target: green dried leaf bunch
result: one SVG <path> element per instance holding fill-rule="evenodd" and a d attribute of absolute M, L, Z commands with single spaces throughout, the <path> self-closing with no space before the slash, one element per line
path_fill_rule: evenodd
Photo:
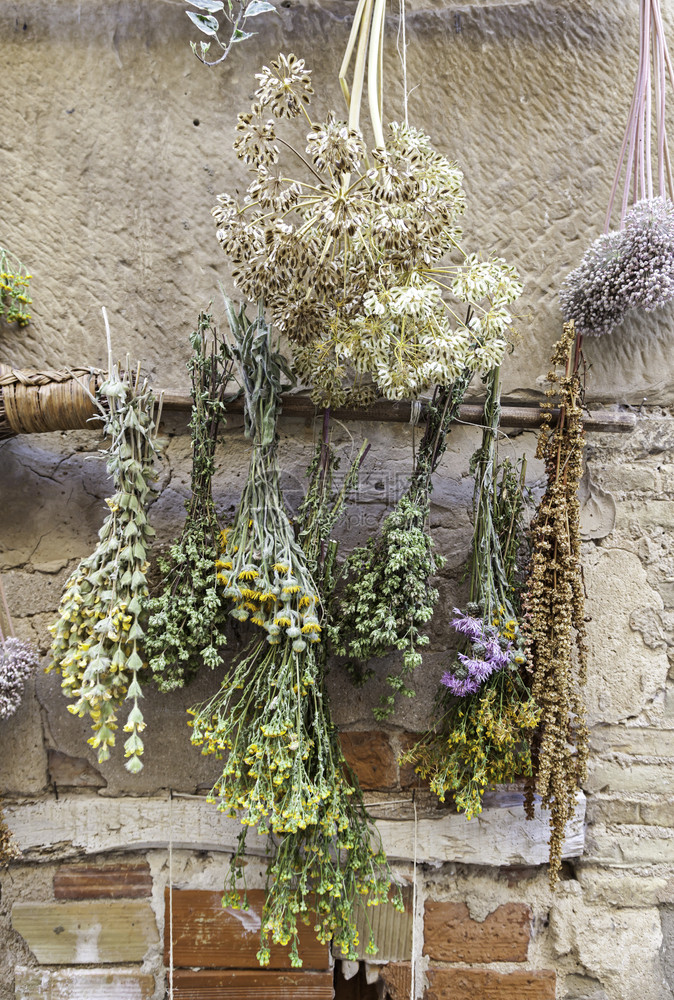
<path fill-rule="evenodd" d="M 280 484 L 277 421 L 281 406 L 282 375 L 292 378 L 281 355 L 271 348 L 271 335 L 261 311 L 257 319 L 249 322 L 243 310 L 237 313 L 230 301 L 226 302 L 233 342 L 229 347 L 245 398 L 246 435 L 253 443 L 246 483 L 233 523 L 222 532 L 220 557 L 216 565 L 225 600 L 232 605 L 230 613 L 239 622 L 249 621 L 266 632 L 266 641 L 271 645 L 282 643 L 287 636 L 292 640 L 296 652 L 302 652 L 307 644 L 320 642 L 320 599 L 303 551 L 297 541 L 285 507 Z"/>
<path fill-rule="evenodd" d="M 192 740 L 205 753 L 225 758 L 222 774 L 213 787 L 210 798 L 226 814 L 240 817 L 243 827 L 230 868 L 223 905 L 240 906 L 237 885 L 245 874 L 241 861 L 250 827 L 267 836 L 270 856 L 258 960 L 268 965 L 272 943 L 290 947 L 291 964 L 301 966 L 298 950 L 298 925 L 311 923 L 320 942 L 333 941 L 345 956 L 357 957 L 356 910 L 361 901 L 374 906 L 389 899 L 392 877 L 365 809 L 357 781 L 344 760 L 324 687 L 327 644 L 305 642 L 286 631 L 272 637 L 254 637 L 233 665 L 219 692 L 206 703 L 193 708 Z M 307 574 L 317 583 L 323 606 L 329 608 L 336 579 L 337 544 L 330 535 L 356 482 L 363 449 L 348 471 L 340 490 L 332 486 L 337 462 L 325 437 L 310 468 L 310 485 L 297 519 L 297 545 Z M 245 517 L 253 518 L 256 511 L 248 510 Z"/>
<path fill-rule="evenodd" d="M 192 444 L 191 495 L 186 504 L 187 515 L 181 534 L 170 547 L 166 558 L 159 560 L 162 577 L 162 589 L 147 602 L 148 622 L 144 647 L 159 690 L 168 691 L 181 687 L 195 675 L 203 664 L 213 669 L 222 664 L 220 649 L 226 642 L 224 633 L 229 611 L 218 582 L 220 530 L 212 493 L 212 478 L 215 471 L 215 451 L 220 430 L 225 421 L 224 395 L 232 376 L 232 363 L 209 315 L 201 313 L 197 328 L 191 338 L 193 353 L 189 366 L 192 384 L 192 415 L 190 425 Z"/>
<path fill-rule="evenodd" d="M 503 259 L 464 251 L 459 222 L 465 208 L 461 170 L 433 148 L 430 138 L 418 129 L 395 122 L 388 127 L 384 145 L 368 153 L 364 135 L 331 112 L 322 120 L 313 121 L 307 110 L 313 95 L 311 73 L 302 58 L 281 54 L 257 75 L 258 85 L 251 111 L 239 114 L 234 149 L 253 176 L 242 200 L 223 193 L 214 211 L 220 244 L 231 263 L 233 280 L 249 301 L 265 300 L 272 322 L 290 341 L 296 371 L 310 386 L 319 406 L 368 401 L 378 394 L 394 399 L 413 398 L 437 384 L 451 384 L 466 367 L 483 373 L 500 363 L 507 345 L 506 334 L 512 319 L 508 307 L 522 292 L 516 273 Z M 282 127 L 293 120 L 306 129 L 304 141 L 296 142 L 297 129 Z M 470 321 L 460 319 L 469 303 Z"/>
<path fill-rule="evenodd" d="M 212 40 L 206 42 L 200 40 L 198 49 L 196 42 L 189 42 L 193 52 L 201 62 L 208 66 L 217 65 L 225 60 L 229 54 L 233 45 L 252 37 L 256 33 L 245 30 L 247 20 L 275 10 L 274 5 L 265 0 L 226 0 L 227 8 L 225 12 L 225 0 L 188 0 L 191 6 L 196 7 L 199 12 L 186 11 L 187 15 L 200 31 Z M 210 50 L 214 41 L 221 52 L 216 58 L 210 58 Z M 225 19 L 222 28 L 218 18 L 221 14 Z M 227 21 L 231 27 L 225 27 Z"/>
<path fill-rule="evenodd" d="M 532 774 L 532 737 L 541 713 L 527 686 L 525 645 L 520 619 L 518 585 L 518 554 L 524 530 L 524 462 L 519 467 L 498 461 L 497 442 L 500 412 L 500 373 L 498 369 L 486 376 L 487 394 L 484 411 L 482 441 L 470 464 L 475 477 L 473 542 L 470 565 L 470 599 L 465 616 L 457 608 L 452 623 L 462 639 L 463 653 L 458 654 L 451 668 L 441 679 L 442 687 L 438 702 L 440 717 L 420 741 L 402 756 L 430 785 L 441 801 L 452 794 L 457 809 L 470 819 L 481 812 L 483 794 L 488 787 Z"/>
<path fill-rule="evenodd" d="M 425 432 L 419 448 L 409 486 L 392 511 L 383 521 L 379 533 L 349 555 L 346 566 L 347 581 L 331 635 L 336 654 L 349 658 L 347 666 L 355 680 L 369 677 L 367 663 L 372 659 L 386 656 L 395 651 L 403 651 L 402 669 L 387 676 L 388 691 L 374 710 L 376 719 L 385 719 L 393 713 L 397 694 L 413 698 L 414 692 L 407 679 L 422 662 L 421 649 L 430 643 L 424 627 L 431 619 L 439 594 L 429 581 L 445 561 L 435 553 L 434 544 L 427 528 L 432 490 L 432 476 L 446 448 L 446 439 L 472 377 L 472 371 L 465 369 L 451 386 L 436 389 L 428 414 Z"/>
<path fill-rule="evenodd" d="M 142 769 L 143 744 L 140 734 L 146 726 L 138 703 L 142 693 L 138 677 L 147 666 L 141 650 L 145 636 L 142 624 L 148 592 L 148 553 L 154 533 L 148 522 L 148 508 L 154 492 L 157 425 L 159 421 L 154 395 L 146 380 L 140 379 L 140 368 L 133 372 L 128 361 L 125 370 L 114 364 L 98 392 L 106 437 L 110 438 L 106 468 L 114 481 L 115 493 L 105 501 L 110 511 L 99 533 L 99 541 L 94 552 L 82 560 L 66 584 L 57 621 L 50 627 L 53 637 L 50 668 L 60 672 L 64 694 L 72 700 L 67 710 L 80 717 L 89 716 L 94 734 L 88 741 L 97 751 L 99 763 L 109 759 L 118 726 L 118 714 L 125 701 L 132 702 L 123 731 L 129 734 L 124 746 L 127 769 L 134 774 Z"/>
<path fill-rule="evenodd" d="M 28 307 L 32 301 L 28 294 L 30 281 L 32 276 L 16 256 L 4 248 L 0 246 L 0 319 L 4 318 L 7 323 L 16 322 L 19 327 L 26 326 L 31 318 Z"/>
<path fill-rule="evenodd" d="M 550 880 L 553 887 L 558 879 L 566 824 L 575 809 L 577 792 L 587 770 L 588 739 L 582 690 L 586 677 L 587 647 L 581 557 L 578 490 L 583 471 L 584 434 L 582 416 L 583 387 L 581 364 L 581 346 L 573 322 L 568 322 L 555 348 L 548 377 L 549 409 L 556 398 L 561 414 L 553 427 L 550 417 L 539 438 L 538 455 L 546 461 L 547 487 L 531 526 L 532 546 L 531 566 L 524 602 L 533 683 L 531 692 L 542 712 L 536 743 L 536 788 L 550 814 Z M 533 783 L 529 791 L 529 809 L 533 810 Z"/>

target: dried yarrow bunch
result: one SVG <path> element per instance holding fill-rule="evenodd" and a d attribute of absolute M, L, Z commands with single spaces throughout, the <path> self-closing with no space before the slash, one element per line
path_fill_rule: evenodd
<path fill-rule="evenodd" d="M 215 211 L 219 240 L 232 265 L 234 281 L 249 300 L 264 300 L 273 324 L 289 338 L 297 373 L 312 386 L 315 400 L 326 405 L 371 398 L 377 392 L 389 398 L 414 397 L 435 384 L 450 384 L 465 370 L 485 372 L 499 364 L 506 347 L 505 335 L 512 318 L 506 307 L 522 292 L 514 270 L 499 258 L 482 259 L 461 249 L 459 220 L 464 208 L 461 171 L 433 149 L 429 137 L 414 128 L 393 122 L 388 129 L 385 146 L 368 155 L 363 134 L 330 114 L 321 122 L 313 122 L 306 110 L 314 90 L 303 59 L 282 55 L 256 76 L 259 82 L 251 112 L 239 115 L 235 151 L 255 175 L 242 201 L 223 194 Z M 281 121 L 304 116 L 309 127 L 304 150 L 280 134 Z M 472 307 L 470 322 L 460 320 L 467 302 Z"/>
<path fill-rule="evenodd" d="M 524 601 L 530 663 L 533 675 L 532 694 L 542 711 L 536 742 L 537 760 L 536 789 L 551 812 L 550 881 L 554 885 L 558 878 L 566 824 L 573 813 L 578 789 L 586 773 L 588 736 L 581 690 L 586 676 L 586 634 L 580 549 L 578 488 L 581 477 L 584 442 L 582 418 L 582 384 L 579 347 L 573 324 L 568 323 L 553 355 L 547 395 L 557 398 L 561 414 L 555 425 L 543 431 L 539 440 L 539 456 L 545 458 L 548 486 L 531 526 L 532 542 L 531 570 Z M 533 809 L 533 784 L 529 796 L 529 809 Z"/>
<path fill-rule="evenodd" d="M 264 637 L 256 627 L 252 640 L 234 663 L 219 692 L 210 701 L 193 709 L 192 740 L 204 753 L 226 758 L 222 773 L 212 789 L 211 800 L 226 814 L 240 817 L 243 828 L 229 874 L 224 905 L 240 906 L 237 883 L 246 878 L 242 862 L 248 829 L 255 826 L 259 834 L 269 836 L 270 857 L 258 960 L 268 965 L 270 944 L 290 945 L 291 965 L 302 965 L 297 951 L 299 922 L 312 923 L 320 942 L 332 941 L 349 959 L 357 956 L 356 908 L 360 899 L 372 906 L 389 899 L 391 875 L 382 852 L 372 848 L 373 833 L 357 782 L 344 760 L 324 689 L 326 649 L 314 628 L 300 627 L 295 595 L 278 589 L 275 612 L 265 609 L 279 624 Z M 303 578 L 310 579 L 325 608 L 330 604 L 336 578 L 336 543 L 330 535 L 356 482 L 362 451 L 348 471 L 340 490 L 332 489 L 336 462 L 325 437 L 310 468 L 310 486 L 296 521 L 297 540 L 293 539 L 293 559 L 302 561 Z M 270 381 L 269 394 L 246 394 L 247 423 L 253 428 L 262 414 L 267 416 L 268 449 L 275 442 L 279 369 L 271 370 L 269 356 L 260 370 L 262 383 Z M 275 559 L 274 521 L 267 520 L 267 558 Z M 267 475 L 258 485 L 261 492 L 269 485 L 274 510 L 278 501 L 277 483 Z M 269 330 L 258 321 L 252 335 L 269 338 Z M 260 512 L 255 508 L 244 508 L 246 519 L 255 520 Z M 252 589 L 261 575 L 247 578 Z M 256 502 L 267 503 L 258 492 Z M 253 448 L 261 447 L 255 434 Z M 250 502 L 246 491 L 241 504 Z M 245 322 L 242 314 L 233 324 Z"/>
<path fill-rule="evenodd" d="M 639 202 L 626 216 L 624 228 L 600 236 L 586 252 L 579 267 L 566 278 L 560 294 L 563 315 L 566 320 L 574 320 L 578 334 L 593 336 L 610 334 L 632 308 L 650 312 L 665 305 L 674 298 L 674 204 L 667 199 L 657 198 Z"/>
<path fill-rule="evenodd" d="M 320 641 L 320 601 L 317 588 L 308 569 L 304 552 L 296 540 L 281 491 L 278 452 L 277 422 L 281 407 L 282 374 L 292 378 L 281 355 L 272 349 L 270 330 L 260 309 L 258 318 L 250 323 L 242 310 L 238 314 L 230 301 L 225 300 L 233 340 L 229 348 L 245 398 L 245 434 L 253 442 L 246 484 L 232 525 L 222 531 L 220 556 L 216 564 L 224 597 L 232 606 L 230 614 L 240 622 L 249 621 L 266 632 L 266 641 L 271 645 L 281 643 L 286 635 L 293 641 L 296 651 L 302 651 L 307 644 Z"/>
<path fill-rule="evenodd" d="M 29 283 L 32 277 L 24 266 L 12 253 L 0 246 L 0 319 L 4 318 L 7 323 L 16 322 L 19 327 L 26 326 L 31 318 L 28 308 L 32 300 L 29 296 Z"/>
<path fill-rule="evenodd" d="M 141 650 L 145 634 L 142 624 L 148 592 L 148 552 L 154 532 L 148 522 L 148 507 L 153 495 L 152 484 L 155 480 L 156 435 L 159 419 L 154 396 L 146 381 L 140 379 L 140 370 L 132 371 L 127 360 L 126 370 L 109 363 L 109 374 L 98 390 L 105 433 L 110 440 L 106 467 L 114 482 L 115 494 L 105 501 L 110 511 L 99 533 L 99 542 L 93 554 L 82 560 L 66 585 L 56 622 L 52 627 L 51 666 L 61 674 L 64 693 L 72 700 L 67 709 L 73 714 L 90 717 L 95 735 L 87 741 L 97 750 L 99 763 L 108 759 L 114 743 L 119 711 L 125 700 L 133 702 L 123 731 L 130 734 L 124 745 L 127 769 L 133 773 L 141 771 L 143 746 L 140 734 L 146 726 L 137 700 L 142 697 L 138 676 L 147 666 Z"/>
<path fill-rule="evenodd" d="M 226 643 L 224 632 L 229 610 L 219 585 L 217 563 L 220 547 L 220 531 L 212 493 L 212 479 L 215 469 L 215 451 L 225 414 L 224 395 L 232 375 L 232 362 L 208 315 L 200 314 L 197 329 L 191 339 L 193 355 L 189 363 L 192 385 L 192 416 L 190 424 L 192 443 L 191 495 L 186 503 L 187 517 L 180 536 L 170 548 L 167 557 L 159 560 L 162 577 L 161 591 L 147 602 L 148 622 L 144 647 L 159 690 L 168 691 L 183 686 L 204 664 L 212 669 L 221 664 L 220 647 Z"/>
<path fill-rule="evenodd" d="M 431 619 L 439 594 L 429 581 L 443 563 L 428 531 L 433 474 L 446 448 L 446 439 L 472 376 L 472 371 L 465 370 L 451 386 L 437 390 L 428 408 L 426 428 L 416 458 L 414 471 L 407 489 L 384 520 L 378 533 L 349 555 L 345 569 L 347 581 L 331 635 L 334 651 L 347 659 L 347 668 L 356 682 L 361 682 L 371 675 L 368 662 L 396 651 L 402 651 L 402 667 L 386 677 L 389 690 L 374 710 L 375 718 L 384 719 L 393 714 L 397 695 L 415 696 L 408 678 L 422 662 L 421 649 L 430 643 L 424 627 Z"/>
<path fill-rule="evenodd" d="M 470 600 L 465 613 L 456 608 L 451 623 L 462 643 L 452 667 L 439 679 L 444 688 L 439 700 L 440 718 L 431 730 L 404 757 L 427 780 L 442 802 L 448 793 L 453 796 L 458 811 L 463 811 L 469 819 L 482 811 L 482 798 L 487 787 L 532 774 L 531 741 L 540 713 L 525 683 L 526 651 L 519 619 L 517 584 L 518 552 L 522 538 L 524 503 L 523 484 L 524 468 L 498 462 L 497 443 L 500 410 L 499 397 L 499 370 L 488 375 L 482 442 L 470 465 L 475 475 L 474 528 L 471 562 Z"/>

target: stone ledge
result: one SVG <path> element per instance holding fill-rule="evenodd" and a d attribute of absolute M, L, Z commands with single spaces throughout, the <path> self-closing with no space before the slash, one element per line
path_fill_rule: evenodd
<path fill-rule="evenodd" d="M 175 849 L 230 852 L 235 848 L 240 830 L 239 822 L 218 812 L 205 798 L 195 797 L 170 799 L 153 797 L 112 797 L 76 795 L 44 798 L 5 806 L 5 817 L 19 847 L 27 857 L 47 851 L 59 857 L 123 850 L 167 849 L 171 840 Z M 471 821 L 455 813 L 443 813 L 437 819 L 401 820 L 378 818 L 377 825 L 383 846 L 390 860 L 436 863 L 451 862 L 490 866 L 535 865 L 547 863 L 549 834 L 547 814 L 537 804 L 535 819 L 527 821 L 520 795 L 496 792 L 480 816 Z M 581 857 L 584 847 L 585 798 L 580 794 L 573 819 L 569 822 L 562 857 Z M 247 842 L 247 854 L 264 856 L 267 840 L 250 831 Z"/>

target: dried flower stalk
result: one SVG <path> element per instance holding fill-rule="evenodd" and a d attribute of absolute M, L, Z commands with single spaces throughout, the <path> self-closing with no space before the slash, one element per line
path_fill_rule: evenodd
<path fill-rule="evenodd" d="M 578 489 L 583 470 L 582 381 L 580 343 L 572 323 L 567 323 L 553 354 L 547 396 L 558 398 L 561 410 L 557 425 L 541 432 L 537 454 L 545 460 L 548 481 L 546 491 L 531 526 L 532 538 L 531 568 L 524 603 L 530 663 L 533 676 L 532 693 L 542 712 L 536 742 L 537 767 L 536 788 L 550 812 L 550 881 L 553 886 L 558 880 L 565 827 L 575 808 L 577 791 L 586 773 L 588 735 L 581 689 L 586 679 L 586 634 L 579 525 Z M 533 809 L 533 783 L 528 792 L 529 812 Z"/>

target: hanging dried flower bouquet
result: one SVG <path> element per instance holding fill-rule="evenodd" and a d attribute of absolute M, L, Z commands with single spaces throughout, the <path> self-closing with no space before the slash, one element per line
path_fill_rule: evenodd
<path fill-rule="evenodd" d="M 115 486 L 115 494 L 105 501 L 110 511 L 99 533 L 99 541 L 94 553 L 82 560 L 67 582 L 59 608 L 59 619 L 52 625 L 51 667 L 60 672 L 64 694 L 72 700 L 67 709 L 79 717 L 89 716 L 95 734 L 87 741 L 97 750 L 99 763 L 108 759 L 115 742 L 119 711 L 126 700 L 132 703 L 123 730 L 129 734 L 124 746 L 127 769 L 135 774 L 142 769 L 143 742 L 140 734 L 145 727 L 138 700 L 143 697 L 138 676 L 147 666 L 142 649 L 145 634 L 142 622 L 148 590 L 147 579 L 149 546 L 155 531 L 149 526 L 147 513 L 155 478 L 156 433 L 159 421 L 155 399 L 146 381 L 140 379 L 140 369 L 133 371 L 127 361 L 126 370 L 109 362 L 108 376 L 99 389 L 105 434 L 110 438 L 107 467 Z"/>
<path fill-rule="evenodd" d="M 410 126 L 391 123 L 381 145 L 368 155 L 364 134 L 329 113 L 323 121 L 314 122 L 306 112 L 314 90 L 303 59 L 282 55 L 256 76 L 259 82 L 251 112 L 239 115 L 235 151 L 255 175 L 242 201 L 223 194 L 213 212 L 218 225 L 218 238 L 233 267 L 233 279 L 248 300 L 265 302 L 270 321 L 289 338 L 296 372 L 311 385 L 315 401 L 330 405 L 381 394 L 389 398 L 412 398 L 436 384 L 450 384 L 465 370 L 485 372 L 500 363 L 506 347 L 505 335 L 511 320 L 507 307 L 522 291 L 513 269 L 498 258 L 483 259 L 462 249 L 459 220 L 464 208 L 461 170 L 434 150 L 427 135 Z M 303 143 L 283 136 L 282 122 L 304 116 L 309 131 Z M 468 303 L 471 311 L 467 324 L 460 317 Z"/>
<path fill-rule="evenodd" d="M 320 638 L 326 603 L 334 584 L 335 545 L 329 535 L 356 480 L 358 459 L 339 494 L 331 493 L 332 464 L 327 441 L 323 442 L 295 533 L 286 512 L 279 484 L 277 421 L 280 410 L 282 359 L 271 348 L 270 331 L 261 315 L 251 323 L 228 302 L 228 313 L 234 340 L 232 351 L 245 397 L 246 431 L 252 442 L 249 475 L 233 525 L 223 533 L 223 550 L 218 564 L 224 596 L 234 618 L 254 626 L 253 637 L 233 665 L 216 696 L 193 710 L 192 741 L 206 753 L 226 758 L 210 797 L 222 812 L 239 816 L 244 827 L 231 865 L 225 902 L 240 905 L 236 884 L 245 875 L 241 863 L 249 827 L 269 837 L 269 858 L 259 963 L 268 964 L 270 943 L 289 946 L 292 965 L 302 965 L 297 951 L 298 922 L 312 922 L 320 942 L 332 940 L 345 956 L 356 957 L 356 908 L 359 897 L 373 905 L 388 899 L 391 879 L 383 855 L 371 847 L 373 835 L 356 781 L 345 764 L 324 691 L 325 647 Z"/>

